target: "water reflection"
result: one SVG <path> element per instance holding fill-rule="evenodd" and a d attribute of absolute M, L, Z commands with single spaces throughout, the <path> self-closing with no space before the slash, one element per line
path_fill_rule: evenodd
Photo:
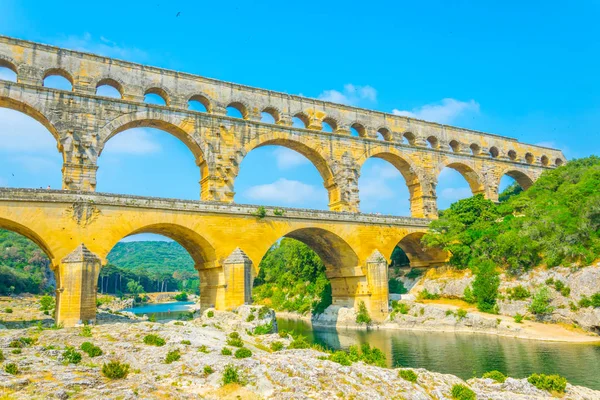
<path fill-rule="evenodd" d="M 528 376 L 532 373 L 557 373 L 567 378 L 570 383 L 600 390 L 600 345 L 543 342 L 478 334 L 377 330 L 365 331 L 321 329 L 313 330 L 310 324 L 302 321 L 278 319 L 279 330 L 293 331 L 303 334 L 312 342 L 317 343 L 332 349 L 345 349 L 354 344 L 368 343 L 381 349 L 386 355 L 389 365 L 427 369 L 433 371 L 453 374 L 465 379 L 493 370 L 498 370 L 509 376 L 520 378 Z"/>
<path fill-rule="evenodd" d="M 187 301 L 182 301 L 180 302 L 175 302 L 151 304 L 125 309 L 123 311 L 131 312 L 138 315 L 154 315 L 157 320 L 163 320 L 178 319 L 180 315 L 187 313 L 195 302 Z"/>

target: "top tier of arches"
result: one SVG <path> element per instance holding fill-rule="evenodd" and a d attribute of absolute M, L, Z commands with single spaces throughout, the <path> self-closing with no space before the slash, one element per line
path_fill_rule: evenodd
<path fill-rule="evenodd" d="M 510 138 L 432 123 L 394 115 L 280 93 L 122 61 L 0 36 L 0 66 L 17 73 L 17 82 L 42 86 L 45 78 L 56 75 L 62 77 L 72 84 L 72 91 L 85 94 L 119 98 L 123 100 L 143 103 L 149 94 L 163 100 L 151 104 L 167 107 L 228 116 L 228 107 L 237 110 L 236 117 L 263 123 L 283 125 L 336 135 L 356 136 L 356 140 L 378 140 L 392 143 L 399 146 L 411 146 L 443 152 L 458 153 L 474 157 L 497 158 L 510 162 L 548 167 L 560 166 L 566 161 L 560 151 L 522 143 Z M 110 96 L 99 89 L 105 87 L 112 89 Z M 265 113 L 270 116 L 267 122 L 262 118 Z M 31 56 L 35 50 L 36 57 Z"/>

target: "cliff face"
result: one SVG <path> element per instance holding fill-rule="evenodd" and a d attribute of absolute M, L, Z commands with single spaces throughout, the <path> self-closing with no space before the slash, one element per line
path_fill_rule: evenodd
<path fill-rule="evenodd" d="M 500 294 L 498 301 L 500 315 L 514 316 L 518 314 L 547 322 L 574 324 L 592 333 L 600 334 L 600 307 L 584 302 L 600 291 L 600 263 L 588 267 L 576 268 L 557 267 L 550 269 L 539 268 L 517 277 L 512 277 L 505 274 L 501 275 Z M 465 289 L 473 284 L 474 276 L 468 271 L 442 270 L 429 272 L 412 288 L 410 293 L 415 296 L 424 290 L 442 297 L 458 299 L 463 298 Z M 547 287 L 550 295 L 550 301 L 549 305 L 553 308 L 552 312 L 542 317 L 533 315 L 529 311 L 533 295 L 543 287 Z M 529 296 L 513 296 L 512 291 L 519 286 L 529 292 Z"/>

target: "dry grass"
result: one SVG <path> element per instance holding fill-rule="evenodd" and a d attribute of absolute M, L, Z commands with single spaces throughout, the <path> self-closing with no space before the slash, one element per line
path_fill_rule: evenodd
<path fill-rule="evenodd" d="M 470 270 L 466 269 L 464 270 L 460 270 L 446 266 L 435 268 L 430 269 L 424 274 L 425 278 L 429 279 L 452 278 L 461 278 L 467 276 L 471 274 Z"/>
<path fill-rule="evenodd" d="M 441 298 L 436 300 L 418 300 L 419 303 L 428 304 L 448 305 L 453 306 L 467 310 L 476 310 L 476 306 L 474 304 L 470 304 L 460 299 L 445 298 Z"/>

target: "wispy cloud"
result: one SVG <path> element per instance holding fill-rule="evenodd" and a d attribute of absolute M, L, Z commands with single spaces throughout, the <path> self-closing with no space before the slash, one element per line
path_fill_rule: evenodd
<path fill-rule="evenodd" d="M 103 36 L 95 39 L 91 34 L 86 32 L 82 35 L 71 35 L 57 41 L 59 46 L 74 50 L 88 52 L 110 57 L 137 61 L 139 62 L 147 60 L 148 54 L 144 51 L 138 48 L 123 45 L 113 41 Z"/>
<path fill-rule="evenodd" d="M 453 123 L 458 118 L 470 113 L 474 114 L 478 114 L 480 110 L 480 106 L 475 100 L 470 100 L 465 102 L 450 98 L 446 98 L 435 104 L 429 104 L 410 110 L 412 111 L 394 109 L 393 114 L 445 124 Z"/>
<path fill-rule="evenodd" d="M 293 150 L 288 149 L 284 147 L 278 147 L 273 150 L 273 155 L 276 159 L 277 167 L 281 169 L 288 169 L 309 163 L 309 160 L 301 154 Z"/>
<path fill-rule="evenodd" d="M 388 213 L 408 214 L 409 209 L 408 194 L 408 190 L 405 182 L 399 171 L 392 165 L 382 160 L 374 160 L 364 166 L 361 172 L 361 177 L 359 181 L 360 198 L 361 202 L 360 207 L 362 212 L 371 212 L 380 211 Z M 393 203 L 392 207 L 389 206 Z"/>
<path fill-rule="evenodd" d="M 247 189 L 245 194 L 249 199 L 257 201 L 268 202 L 273 204 L 292 205 L 300 205 L 320 196 L 319 190 L 314 186 L 295 180 L 289 180 L 281 178 L 272 183 L 254 186 Z"/>
<path fill-rule="evenodd" d="M 470 188 L 466 187 L 462 187 L 460 188 L 446 188 L 441 191 L 438 195 L 439 197 L 448 202 L 453 202 L 470 197 L 473 195 Z"/>
<path fill-rule="evenodd" d="M 17 155 L 10 158 L 10 161 L 22 166 L 22 168 L 30 172 L 35 173 L 41 173 L 54 170 L 57 171 L 61 170 L 62 163 L 58 163 L 53 157 L 49 157 L 42 155 Z"/>
<path fill-rule="evenodd" d="M 356 106 L 364 104 L 373 103 L 377 102 L 377 91 L 372 87 L 368 85 L 363 86 L 350 84 L 346 84 L 341 92 L 334 89 L 323 91 L 318 97 L 318 99 L 331 102 Z"/>
<path fill-rule="evenodd" d="M 142 155 L 157 153 L 161 151 L 161 147 L 148 131 L 143 128 L 135 128 L 123 133 L 116 135 L 107 142 L 103 152 L 111 151 L 113 153 L 119 154 Z"/>

